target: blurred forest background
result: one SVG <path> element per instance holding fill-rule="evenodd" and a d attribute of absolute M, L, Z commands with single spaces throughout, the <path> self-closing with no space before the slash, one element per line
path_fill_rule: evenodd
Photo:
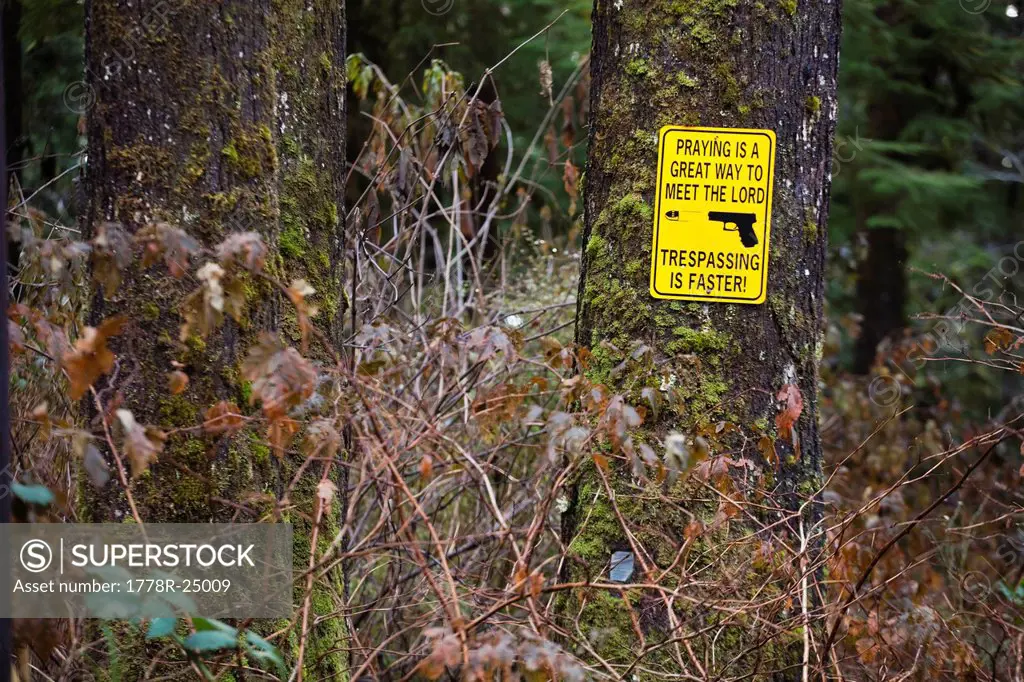
<path fill-rule="evenodd" d="M 951 463 L 945 477 L 919 479 L 922 452 L 944 451 L 1024 411 L 1024 364 L 1017 363 L 1020 343 L 993 326 L 962 324 L 979 313 L 971 297 L 1014 313 L 1001 323 L 1020 329 L 1024 278 L 1024 8 L 1005 0 L 844 0 L 839 122 L 834 154 L 827 285 L 828 326 L 822 364 L 822 435 L 828 458 L 828 504 L 850 512 L 870 507 L 856 522 L 856 528 L 896 527 L 933 502 L 960 468 Z M 518 0 L 351 0 L 348 4 L 348 159 L 358 171 L 365 151 L 373 146 L 380 83 L 396 84 L 405 102 L 426 112 L 452 78 L 473 92 L 486 69 L 501 64 L 479 93 L 486 103 L 499 98 L 509 133 L 497 142 L 501 160 L 509 144 L 527 202 L 498 225 L 497 241 L 504 254 L 502 280 L 511 282 L 505 310 L 527 308 L 531 302 L 563 306 L 564 316 L 550 323 L 568 343 L 577 275 L 582 206 L 576 181 L 585 163 L 590 1 Z M 1019 634 L 1024 603 L 1024 534 L 1018 528 L 1022 458 L 1015 447 L 1002 450 L 954 500 L 944 521 L 906 542 L 880 566 L 873 581 L 891 580 L 884 608 L 849 613 L 850 646 L 865 666 L 912 667 L 926 644 L 938 668 L 956 677 L 957 666 L 984 667 L 986 654 L 997 660 L 1003 643 L 981 625 L 976 635 L 921 624 L 943 609 L 945 590 L 973 572 L 984 573 L 1016 612 L 1006 618 Z M 12 172 L 11 223 L 30 224 L 43 237 L 52 229 L 74 234 L 82 203 L 78 170 L 83 161 L 84 123 L 93 96 L 83 79 L 84 18 L 82 0 L 4 0 L 7 159 Z M 999 533 L 971 538 L 955 528 L 984 507 L 987 519 L 1000 518 Z M 868 555 L 860 546 L 832 568 L 839 579 L 858 575 Z M 12 391 L 31 396 L 33 377 L 14 371 Z M 354 206 L 368 184 L 356 173 L 348 188 Z M 886 632 L 886 647 L 861 647 L 858 635 L 875 637 Z M 27 277 L 16 277 L 14 299 L 31 298 Z M 494 181 L 509 169 L 484 165 L 479 174 Z M 979 608 L 972 622 L 989 622 L 993 613 Z M 938 537 L 948 543 L 949 551 L 931 555 Z M 22 451 L 36 435 L 22 430 Z M 1013 552 L 998 551 L 1009 537 Z M 27 411 L 37 398 L 25 397 Z"/>

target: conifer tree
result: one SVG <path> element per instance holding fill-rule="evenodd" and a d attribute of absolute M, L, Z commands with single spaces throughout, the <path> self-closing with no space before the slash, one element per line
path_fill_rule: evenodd
<path fill-rule="evenodd" d="M 719 1 L 627 3 L 597 0 L 594 9 L 590 144 L 585 180 L 585 246 L 578 307 L 577 342 L 591 350 L 587 377 L 648 411 L 635 441 L 664 454 L 688 472 L 701 456 L 712 481 L 727 470 L 757 466 L 774 503 L 792 512 L 820 486 L 821 458 L 817 419 L 817 368 L 822 345 L 824 274 L 831 146 L 835 125 L 840 16 L 838 3 Z M 663 586 L 693 584 L 694 571 L 702 570 L 699 592 L 691 589 L 669 601 L 656 589 L 576 590 L 564 605 L 574 632 L 593 635 L 591 657 L 634 679 L 799 679 L 805 654 L 792 606 L 759 610 L 757 615 L 736 616 L 727 605 L 791 589 L 794 572 L 784 576 L 759 563 L 744 520 L 729 521 L 743 506 L 763 523 L 783 512 L 758 512 L 757 491 L 740 492 L 724 485 L 716 494 L 695 475 L 666 480 L 637 479 L 625 456 L 583 468 L 563 528 L 569 552 L 569 580 L 606 580 L 614 552 L 633 554 L 635 584 L 661 579 Z M 665 125 L 774 131 L 777 145 L 766 301 L 761 305 L 652 299 L 649 286 L 659 130 Z M 780 546 L 799 547 L 799 529 L 813 527 L 815 505 L 775 528 Z"/>
<path fill-rule="evenodd" d="M 111 259 L 128 247 L 125 240 L 164 223 L 184 231 L 185 238 L 211 250 L 233 235 L 255 232 L 267 247 L 266 269 L 283 284 L 302 279 L 317 292 L 310 297 L 325 336 L 339 346 L 343 316 L 343 212 L 345 156 L 345 6 L 343 2 L 132 2 L 93 0 L 87 3 L 86 50 L 88 81 L 96 101 L 88 116 L 85 234 L 90 237 L 105 234 Z M 245 407 L 251 386 L 245 379 L 244 360 L 264 331 L 294 340 L 299 330 L 278 290 L 255 277 L 245 288 L 247 315 L 237 323 L 229 319 L 210 335 L 178 335 L 188 305 L 182 302 L 197 283 L 191 277 L 173 278 L 166 268 L 131 266 L 122 279 L 99 273 L 91 324 L 123 314 L 129 320 L 109 346 L 118 358 L 117 408 L 130 411 L 137 423 L 169 434 L 129 483 L 139 515 L 147 522 L 261 521 L 269 500 L 294 476 L 295 462 L 274 455 L 262 434 L 219 435 L 199 430 L 206 410 L 223 400 Z M 344 630 L 331 599 L 340 586 L 315 584 L 302 670 L 308 679 L 333 679 L 346 671 Z M 295 515 L 295 555 L 301 564 L 308 558 L 317 479 L 306 475 L 293 502 L 307 513 Z M 83 511 L 86 521 L 116 522 L 130 515 L 123 491 L 118 495 L 87 493 Z M 147 667 L 145 653 L 124 645 L 121 652 L 125 665 Z M 168 375 L 177 371 L 189 377 L 186 385 L 168 386 Z M 101 395 L 102 409 L 109 409 L 113 395 Z M 320 539 L 336 532 L 322 527 Z M 123 675 L 135 680 L 134 666 Z"/>

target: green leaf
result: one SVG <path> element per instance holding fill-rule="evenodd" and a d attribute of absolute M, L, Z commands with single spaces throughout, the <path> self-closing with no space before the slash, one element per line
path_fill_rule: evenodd
<path fill-rule="evenodd" d="M 237 637 L 237 630 L 230 626 L 220 621 L 203 617 L 195 617 L 193 620 L 193 625 L 196 631 L 216 630 L 232 634 Z"/>
<path fill-rule="evenodd" d="M 151 620 L 146 636 L 147 639 L 155 639 L 165 637 L 173 633 L 177 622 L 177 618 L 168 618 L 155 618 Z"/>
<path fill-rule="evenodd" d="M 248 654 L 255 660 L 262 662 L 271 662 L 279 669 L 284 669 L 284 659 L 280 652 L 275 646 L 252 631 L 246 629 L 245 634 L 245 647 Z"/>
<path fill-rule="evenodd" d="M 15 495 L 27 503 L 39 505 L 43 506 L 51 504 L 55 498 L 54 494 L 44 486 L 36 484 L 28 485 L 12 482 L 11 488 Z"/>
<path fill-rule="evenodd" d="M 201 653 L 237 647 L 237 632 L 232 631 L 231 633 L 221 630 L 202 630 L 188 636 L 183 643 L 186 648 L 192 651 Z"/>

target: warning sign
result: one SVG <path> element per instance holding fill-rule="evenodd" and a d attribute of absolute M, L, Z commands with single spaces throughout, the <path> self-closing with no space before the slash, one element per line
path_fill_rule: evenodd
<path fill-rule="evenodd" d="M 666 126 L 660 132 L 650 291 L 655 298 L 718 302 L 760 304 L 766 300 L 767 273 L 776 137 L 772 130 L 721 129 Z"/>

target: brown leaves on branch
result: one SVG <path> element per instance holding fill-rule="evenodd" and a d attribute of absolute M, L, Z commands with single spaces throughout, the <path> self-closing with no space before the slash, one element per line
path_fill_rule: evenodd
<path fill-rule="evenodd" d="M 984 347 L 987 354 L 992 355 L 999 351 L 1005 351 L 1014 346 L 1015 338 L 1014 334 L 1008 329 L 1004 327 L 998 327 L 988 332 L 984 340 Z"/>
<path fill-rule="evenodd" d="M 72 347 L 64 329 L 50 322 L 39 311 L 34 311 L 31 321 L 36 337 L 43 345 L 45 350 L 49 357 L 56 361 L 63 357 Z"/>
<path fill-rule="evenodd" d="M 243 377 L 252 382 L 251 402 L 258 400 L 262 403 L 263 413 L 270 422 L 268 435 L 276 453 L 281 456 L 286 445 L 298 430 L 300 424 L 287 416 L 290 411 L 312 396 L 315 390 L 317 376 L 312 364 L 294 348 L 283 345 L 274 334 L 262 333 L 258 344 L 251 349 L 242 366 Z"/>
<path fill-rule="evenodd" d="M 569 216 L 575 215 L 576 211 L 576 203 L 578 195 L 579 171 L 569 158 L 565 163 L 563 178 L 564 189 L 570 198 Z"/>
<path fill-rule="evenodd" d="M 461 660 L 461 646 L 458 636 L 449 630 L 438 628 L 430 628 L 423 633 L 431 642 L 431 652 L 420 664 L 419 669 L 422 675 L 429 680 L 438 680 L 444 675 L 447 668 L 457 666 Z"/>
<path fill-rule="evenodd" d="M 761 435 L 758 441 L 757 448 L 768 465 L 774 469 L 778 466 L 779 460 L 778 455 L 775 449 L 775 444 L 772 438 L 767 435 Z"/>
<path fill-rule="evenodd" d="M 107 340 L 121 331 L 125 321 L 125 317 L 119 316 L 102 321 L 98 328 L 86 327 L 81 338 L 75 342 L 74 349 L 63 356 L 62 363 L 70 381 L 69 394 L 72 399 L 77 400 L 85 394 L 95 381 L 112 370 L 116 358 L 107 346 Z"/>
<path fill-rule="evenodd" d="M 131 262 L 132 258 L 132 243 L 128 234 L 120 224 L 114 223 L 101 223 L 97 228 L 97 233 L 91 243 L 92 251 L 92 273 L 94 281 L 103 287 L 104 297 L 108 299 L 117 291 L 122 281 L 123 273 Z"/>
<path fill-rule="evenodd" d="M 469 103 L 464 122 L 459 130 L 459 138 L 462 157 L 465 164 L 467 177 L 472 178 L 479 171 L 491 150 L 496 147 L 500 138 L 503 116 L 500 99 L 488 104 L 473 98 Z"/>
<path fill-rule="evenodd" d="M 23 352 L 27 340 L 24 332 L 18 324 L 31 326 L 36 338 L 43 346 L 42 350 L 50 359 L 59 362 L 72 347 L 63 328 L 54 324 L 49 320 L 38 310 L 27 306 L 21 303 L 13 303 L 8 310 L 9 344 L 13 352 Z"/>
<path fill-rule="evenodd" d="M 522 335 L 514 330 L 507 330 L 493 326 L 475 328 L 463 336 L 463 341 L 466 349 L 476 354 L 476 362 L 488 361 L 500 355 L 506 366 L 510 365 L 515 362 L 523 345 Z"/>
<path fill-rule="evenodd" d="M 590 429 L 575 425 L 574 416 L 566 412 L 556 411 L 550 414 L 545 425 L 545 429 L 548 437 L 546 451 L 548 461 L 552 463 L 557 462 L 561 452 L 567 452 L 575 454 L 583 451 L 584 445 L 591 435 Z"/>
<path fill-rule="evenodd" d="M 614 447 L 621 448 L 630 440 L 628 434 L 630 430 L 638 427 L 644 422 L 644 414 L 626 402 L 621 395 L 616 395 L 609 400 L 600 424 Z"/>
<path fill-rule="evenodd" d="M 225 313 L 240 324 L 244 321 L 246 302 L 246 292 L 242 274 L 237 272 L 239 268 L 252 273 L 261 273 L 266 261 L 268 248 L 256 232 L 244 232 L 230 235 L 216 248 L 217 262 L 205 262 L 195 274 L 201 284 L 181 304 L 181 313 L 185 320 L 180 333 L 181 340 L 186 340 L 193 332 L 204 338 L 222 324 Z M 304 318 L 308 329 L 308 319 L 316 312 L 304 307 L 299 310 L 301 325 Z M 307 293 L 302 293 L 297 297 L 301 302 Z M 289 295 L 295 301 L 295 297 L 289 289 Z"/>
<path fill-rule="evenodd" d="M 236 432 L 244 426 L 245 421 L 238 406 L 232 402 L 220 401 L 205 411 L 203 427 L 206 432 L 216 435 Z"/>
<path fill-rule="evenodd" d="M 312 328 L 311 318 L 316 316 L 317 308 L 308 304 L 305 299 L 317 292 L 303 279 L 292 281 L 291 286 L 286 289 L 286 293 L 295 308 L 301 336 L 301 347 L 304 354 L 308 349 L 308 338 Z"/>
<path fill-rule="evenodd" d="M 250 351 L 242 366 L 243 377 L 252 382 L 252 401 L 260 400 L 266 417 L 272 420 L 284 417 L 288 411 L 312 396 L 315 388 L 316 373 L 311 363 L 292 347 L 284 346 L 275 334 L 263 333 L 255 346 Z"/>
<path fill-rule="evenodd" d="M 318 502 L 323 508 L 325 513 L 329 514 L 331 510 L 331 504 L 337 493 L 337 485 L 329 479 L 322 479 L 317 486 L 317 496 Z"/>
<path fill-rule="evenodd" d="M 221 266 L 229 269 L 237 265 L 253 273 L 258 273 L 262 271 L 265 264 L 268 252 L 265 244 L 259 234 L 254 232 L 243 232 L 230 235 L 216 248 L 216 255 Z"/>
<path fill-rule="evenodd" d="M 22 206 L 19 210 L 8 212 L 7 235 L 9 242 L 19 244 L 18 279 L 22 282 L 40 286 L 35 292 L 23 291 L 24 299 L 55 304 L 61 309 L 70 299 L 63 299 L 66 290 L 81 287 L 91 247 L 87 243 L 75 241 L 65 238 L 61 230 L 52 230 L 53 222 L 48 215 L 30 206 Z"/>
<path fill-rule="evenodd" d="M 242 322 L 246 299 L 244 283 L 237 269 L 259 274 L 265 266 L 268 250 L 259 234 L 251 231 L 229 235 L 215 250 L 217 262 L 206 262 L 195 274 L 201 285 L 181 303 L 182 316 L 186 319 L 181 331 L 182 341 L 194 332 L 204 337 L 223 323 L 225 313 L 238 322 Z M 103 287 L 104 294 L 108 299 L 120 286 L 125 272 L 133 259 L 133 242 L 142 246 L 142 267 L 148 267 L 163 260 L 173 278 L 179 278 L 188 272 L 191 260 L 201 252 L 201 244 L 180 228 L 166 223 L 149 223 L 138 230 L 132 238 L 121 224 L 104 222 L 98 226 L 96 236 L 89 245 L 92 256 L 92 271 L 94 280 Z M 304 319 L 308 330 L 308 318 L 315 314 L 315 310 L 303 307 L 300 311 L 300 325 Z M 298 300 L 311 293 L 311 288 L 308 293 L 300 293 Z"/>
<path fill-rule="evenodd" d="M 479 391 L 471 406 L 471 410 L 474 417 L 483 427 L 489 429 L 499 426 L 503 423 L 507 423 L 514 418 L 526 394 L 523 390 L 512 383 L 501 383 L 490 389 Z"/>
<path fill-rule="evenodd" d="M 283 458 L 285 449 L 300 427 L 300 423 L 294 419 L 285 417 L 272 420 L 268 429 L 268 436 L 272 450 L 277 457 Z"/>
<path fill-rule="evenodd" d="M 137 423 L 132 413 L 125 409 L 118 409 L 116 413 L 124 433 L 123 446 L 124 453 L 128 457 L 131 469 L 131 475 L 133 479 L 147 471 L 151 464 L 155 462 L 162 451 L 167 437 L 164 432 L 154 427 L 143 426 Z"/>
<path fill-rule="evenodd" d="M 554 644 L 526 630 L 517 634 L 494 629 L 471 639 L 465 644 L 469 660 L 463 660 L 463 644 L 459 636 L 448 628 L 433 627 L 424 631 L 429 654 L 420 661 L 416 669 L 417 679 L 438 680 L 449 674 L 468 680 L 560 680 L 566 682 L 583 682 L 584 674 L 572 658 Z M 536 599 L 543 589 L 543 577 L 538 571 L 527 577 L 524 569 L 516 570 L 514 581 L 522 593 L 527 593 Z"/>
<path fill-rule="evenodd" d="M 333 458 L 339 451 L 342 441 L 341 436 L 330 419 L 323 418 L 313 421 L 307 428 L 304 446 L 305 453 L 309 456 L 317 456 L 327 459 Z"/>
<path fill-rule="evenodd" d="M 562 367 L 563 357 L 563 346 L 558 340 L 552 337 L 544 337 L 539 340 L 539 343 L 544 352 L 545 362 L 551 367 L 556 369 Z"/>
<path fill-rule="evenodd" d="M 146 268 L 163 259 L 172 277 L 181 278 L 189 269 L 190 260 L 199 250 L 200 246 L 198 242 L 181 229 L 165 223 L 150 223 L 141 228 L 135 235 L 135 241 L 143 245 L 142 267 Z"/>
<path fill-rule="evenodd" d="M 225 270 L 217 263 L 207 262 L 195 273 L 201 284 L 182 303 L 180 309 L 185 321 L 181 328 L 180 339 L 184 342 L 193 332 L 204 338 L 222 324 L 225 312 L 238 322 L 241 322 L 245 306 L 245 295 L 244 284 L 237 278 L 228 276 Z"/>

